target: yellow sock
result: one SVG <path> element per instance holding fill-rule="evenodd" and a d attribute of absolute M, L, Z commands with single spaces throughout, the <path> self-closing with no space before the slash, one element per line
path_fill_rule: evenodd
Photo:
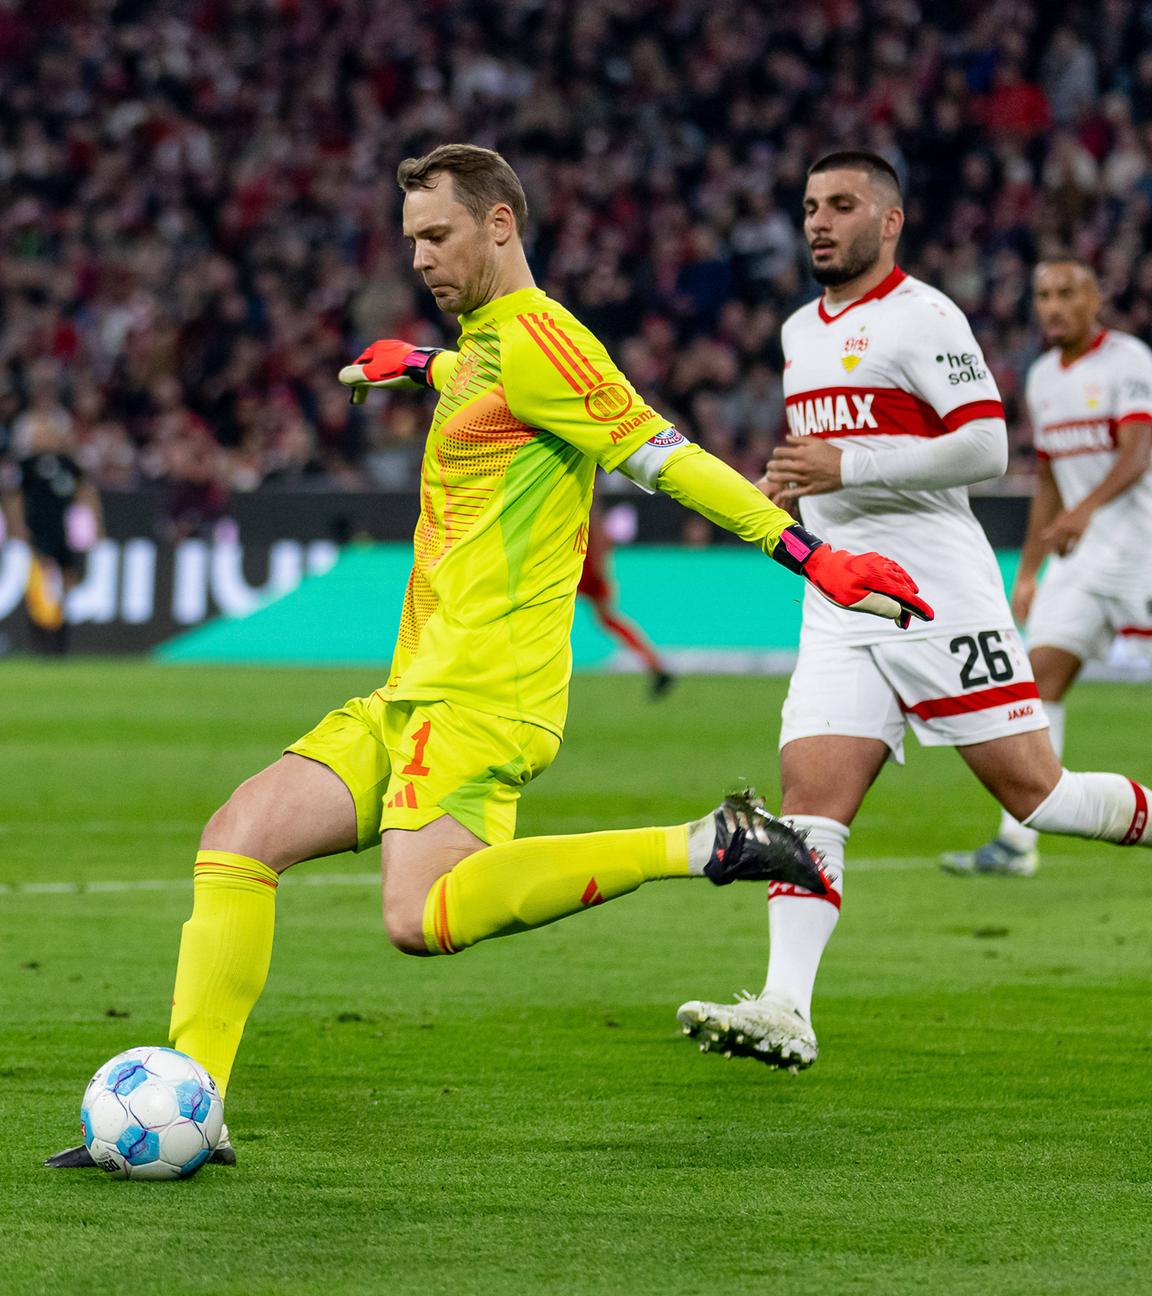
<path fill-rule="evenodd" d="M 258 860 L 226 852 L 206 850 L 197 853 L 194 874 L 194 903 L 191 918 L 183 925 L 169 1034 L 173 1047 L 191 1056 L 209 1071 L 224 1096 L 246 1021 L 263 988 L 267 975 L 272 951 L 277 874 Z"/>
<path fill-rule="evenodd" d="M 430 954 L 452 954 L 481 940 L 538 927 L 632 891 L 648 880 L 689 876 L 688 853 L 689 825 L 641 829 L 579 835 L 530 838 L 490 847 L 469 856 L 436 881 L 424 903 L 424 939 Z"/>

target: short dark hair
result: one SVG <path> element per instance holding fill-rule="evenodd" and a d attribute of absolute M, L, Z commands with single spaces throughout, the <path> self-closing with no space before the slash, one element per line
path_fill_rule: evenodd
<path fill-rule="evenodd" d="M 527 219 L 527 202 L 521 182 L 508 162 L 498 152 L 475 145 L 453 143 L 442 145 L 421 157 L 404 159 L 398 166 L 396 176 L 399 187 L 405 192 L 435 188 L 435 177 L 442 174 L 451 175 L 456 197 L 478 223 L 484 220 L 494 205 L 504 203 L 512 209 L 518 233 L 523 235 Z"/>
<path fill-rule="evenodd" d="M 1077 253 L 1057 251 L 1039 257 L 1034 268 L 1036 270 L 1048 265 L 1072 265 L 1086 272 L 1093 281 L 1098 281 L 1097 273 L 1093 265 Z"/>
<path fill-rule="evenodd" d="M 823 156 L 809 167 L 807 175 L 840 169 L 864 171 L 871 179 L 889 187 L 893 190 L 898 204 L 903 202 L 902 188 L 897 172 L 887 160 L 877 153 L 862 149 L 836 151 Z"/>

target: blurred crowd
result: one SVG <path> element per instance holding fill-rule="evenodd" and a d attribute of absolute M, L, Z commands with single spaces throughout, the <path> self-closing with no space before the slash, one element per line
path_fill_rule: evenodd
<path fill-rule="evenodd" d="M 1069 246 L 1099 268 L 1114 325 L 1152 339 L 1152 6 L 1132 0 L 1067 3 L 1020 0 L 810 0 L 801 6 L 751 0 L 436 0 L 407 5 L 357 0 L 0 0 L 0 438 L 11 453 L 54 428 L 102 487 L 164 483 L 175 528 L 188 533 L 226 510 L 229 494 L 277 483 L 406 486 L 415 480 L 428 400 L 383 396 L 353 408 L 333 376 L 373 336 L 449 343 L 455 331 L 415 282 L 400 232 L 395 163 L 449 139 L 500 148 L 524 178 L 531 210 L 530 256 L 539 280 L 604 338 L 638 386 L 693 436 L 748 473 L 757 473 L 781 427 L 779 324 L 813 292 L 798 224 L 806 164 L 830 148 L 865 145 L 888 156 L 906 181 L 908 222 L 900 263 L 951 294 L 970 316 L 1008 404 L 1017 475 L 1028 467 L 1019 403 L 1023 372 L 1040 345 L 1029 317 L 1028 271 L 1043 251 Z"/>

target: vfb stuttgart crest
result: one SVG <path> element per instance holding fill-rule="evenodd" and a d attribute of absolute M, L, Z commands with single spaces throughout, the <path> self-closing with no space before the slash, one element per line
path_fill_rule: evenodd
<path fill-rule="evenodd" d="M 840 359 L 843 368 L 850 373 L 857 367 L 869 347 L 869 339 L 862 328 L 859 333 L 845 338 Z"/>

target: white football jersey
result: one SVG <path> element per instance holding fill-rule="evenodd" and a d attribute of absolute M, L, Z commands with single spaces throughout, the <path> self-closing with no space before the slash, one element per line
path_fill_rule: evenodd
<path fill-rule="evenodd" d="M 1044 353 L 1028 370 L 1026 396 L 1037 455 L 1049 462 L 1064 508 L 1072 508 L 1100 484 L 1116 462 L 1117 429 L 1126 422 L 1152 422 L 1152 352 L 1141 340 L 1123 333 L 1104 330 L 1082 356 L 1065 366 L 1057 348 Z M 1085 587 L 1116 596 L 1152 587 L 1152 468 L 1136 484 L 1096 511 L 1085 533 L 1068 558 L 1050 560 Z"/>
<path fill-rule="evenodd" d="M 947 296 L 896 268 L 877 288 L 833 314 L 822 299 L 805 304 L 786 321 L 782 331 L 786 409 L 790 435 L 835 438 L 842 444 L 861 444 L 880 454 L 915 438 L 945 436 L 977 418 L 1003 418 L 1001 399 L 965 316 Z M 913 576 L 937 617 L 903 632 L 891 621 L 839 610 L 808 587 L 804 607 L 804 633 L 834 634 L 848 644 L 1012 625 L 998 564 L 982 529 L 970 509 L 967 486 L 913 491 L 866 485 L 801 499 L 802 525 L 835 546 L 858 552 L 877 551 L 896 560 Z"/>

